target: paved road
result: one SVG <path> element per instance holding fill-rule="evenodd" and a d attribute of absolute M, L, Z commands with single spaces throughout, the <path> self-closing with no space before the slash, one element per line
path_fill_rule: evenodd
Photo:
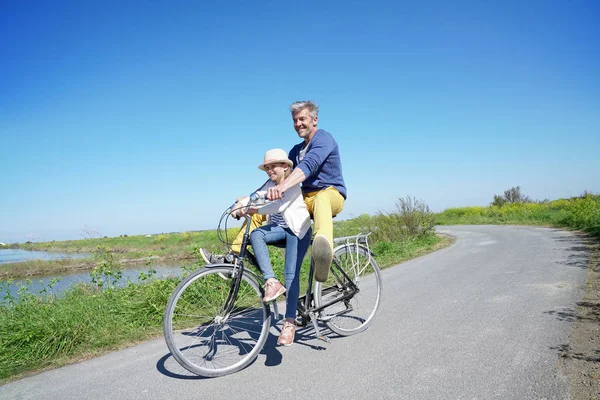
<path fill-rule="evenodd" d="M 234 375 L 213 379 L 203 379 L 191 376 L 173 361 L 162 339 L 110 354 L 85 362 L 40 374 L 0 387 L 0 399 L 280 399 L 285 398 L 320 399 L 532 399 L 569 399 L 569 385 L 561 370 L 558 354 L 561 346 L 567 344 L 572 329 L 576 302 L 582 298 L 587 272 L 585 268 L 588 256 L 584 244 L 572 234 L 559 230 L 529 227 L 457 226 L 437 229 L 458 238 L 453 246 L 384 271 L 384 300 L 380 311 L 370 330 L 352 337 L 334 338 L 330 344 L 315 340 L 311 329 L 301 330 L 298 342 L 290 348 L 275 348 L 276 337 L 272 334 L 262 354 L 252 366 Z"/>

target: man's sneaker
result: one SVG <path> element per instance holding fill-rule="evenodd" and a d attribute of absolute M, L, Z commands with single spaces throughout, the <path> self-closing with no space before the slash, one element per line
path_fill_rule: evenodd
<path fill-rule="evenodd" d="M 265 302 L 269 302 L 274 300 L 282 294 L 286 292 L 285 287 L 277 280 L 268 280 L 264 286 L 265 295 L 262 300 Z"/>
<path fill-rule="evenodd" d="M 224 256 L 220 255 L 214 255 L 209 251 L 203 248 L 200 248 L 199 252 L 202 258 L 206 264 L 214 264 L 231 263 L 233 260 L 233 256 L 228 255 Z M 231 274 L 226 274 L 219 272 L 218 274 L 221 278 L 226 279 L 231 278 Z"/>
<path fill-rule="evenodd" d="M 313 241 L 312 250 L 312 256 L 315 268 L 315 280 L 319 282 L 326 282 L 333 256 L 333 251 L 332 246 L 327 238 L 323 235 L 316 235 Z"/>
<path fill-rule="evenodd" d="M 283 326 L 279 337 L 277 343 L 278 345 L 289 346 L 293 345 L 295 334 L 295 330 L 296 328 L 294 323 L 286 320 Z"/>
<path fill-rule="evenodd" d="M 233 264 L 235 260 L 236 255 L 231 252 L 225 255 L 219 255 L 213 254 L 209 251 L 204 248 L 200 248 L 199 252 L 202 258 L 206 264 L 213 264 L 228 263 Z"/>

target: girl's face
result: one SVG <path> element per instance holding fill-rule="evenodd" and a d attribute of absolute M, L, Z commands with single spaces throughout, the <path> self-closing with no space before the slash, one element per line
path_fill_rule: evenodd
<path fill-rule="evenodd" d="M 284 179 L 286 170 L 289 169 L 289 165 L 282 163 L 272 163 L 274 164 L 265 165 L 265 170 L 270 180 L 276 182 L 280 182 Z"/>

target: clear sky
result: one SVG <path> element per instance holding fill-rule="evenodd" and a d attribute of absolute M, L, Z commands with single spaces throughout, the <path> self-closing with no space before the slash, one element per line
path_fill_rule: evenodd
<path fill-rule="evenodd" d="M 398 197 L 416 196 L 437 212 L 453 206 L 486 205 L 505 190 L 520 184 L 523 193 L 538 200 L 575 196 L 586 190 L 600 193 L 600 1 L 294 1 L 18 1 L 0 1 L 0 242 L 78 239 L 90 232 L 111 236 L 208 229 L 215 229 L 220 214 L 238 196 L 247 194 L 267 178 L 257 167 L 267 149 L 277 147 L 288 150 L 299 141 L 287 107 L 294 101 L 312 99 L 320 105 L 319 126 L 331 132 L 339 143 L 349 198 L 339 219 L 393 210 Z"/>

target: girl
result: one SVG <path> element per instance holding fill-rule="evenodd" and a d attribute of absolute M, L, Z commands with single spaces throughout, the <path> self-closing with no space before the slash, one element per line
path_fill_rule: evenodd
<path fill-rule="evenodd" d="M 310 216 L 302 196 L 301 188 L 299 184 L 286 190 L 284 197 L 261 206 L 255 207 L 247 207 L 250 197 L 245 197 L 239 200 L 234 207 L 233 217 L 256 213 L 267 215 L 267 223 L 251 231 L 250 242 L 254 251 L 254 255 L 266 281 L 264 302 L 272 301 L 287 291 L 285 321 L 278 340 L 278 345 L 289 346 L 294 342 L 296 309 L 299 296 L 299 278 L 301 265 L 309 245 L 312 232 Z M 283 149 L 273 149 L 265 152 L 264 161 L 258 168 L 266 172 L 270 179 L 256 192 L 260 195 L 265 195 L 269 188 L 282 183 L 285 178 L 290 175 L 293 164 Z M 284 269 L 285 287 L 275 278 L 267 247 L 268 243 L 285 247 L 285 258 Z"/>

